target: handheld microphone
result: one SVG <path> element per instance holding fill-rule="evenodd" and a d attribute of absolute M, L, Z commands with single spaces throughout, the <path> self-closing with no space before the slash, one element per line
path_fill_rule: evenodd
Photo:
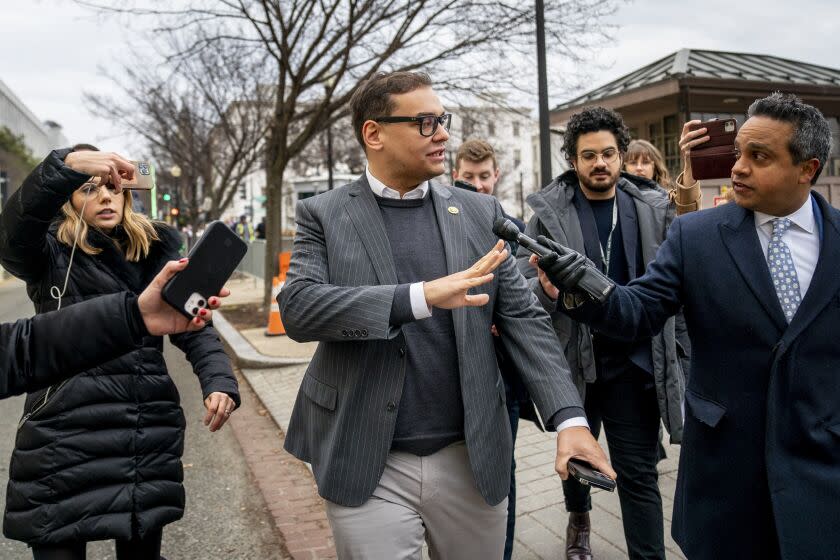
<path fill-rule="evenodd" d="M 576 287 L 583 291 L 594 300 L 600 303 L 604 302 L 615 287 L 614 282 L 592 265 L 586 264 L 582 275 Z M 504 218 L 498 218 L 494 223 L 492 231 L 502 239 L 511 242 L 515 241 L 528 250 L 542 258 L 556 252 L 546 247 L 535 240 L 521 233 L 514 223 Z M 567 254 L 573 251 L 564 247 L 564 251 L 557 251 L 557 254 Z"/>
<path fill-rule="evenodd" d="M 510 242 L 515 242 L 541 257 L 547 256 L 554 251 L 542 245 L 535 240 L 521 233 L 519 229 L 511 220 L 504 218 L 498 218 L 494 223 L 492 231 L 500 238 Z"/>

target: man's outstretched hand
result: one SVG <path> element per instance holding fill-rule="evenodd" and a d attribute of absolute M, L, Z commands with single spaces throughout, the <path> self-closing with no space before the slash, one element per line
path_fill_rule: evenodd
<path fill-rule="evenodd" d="M 568 427 L 557 433 L 557 452 L 555 464 L 555 470 L 564 481 L 569 477 L 568 466 L 569 459 L 576 458 L 587 462 L 595 469 L 615 480 L 617 475 L 610 465 L 603 450 L 587 427 Z"/>
<path fill-rule="evenodd" d="M 508 254 L 504 246 L 504 241 L 499 240 L 493 248 L 470 268 L 429 282 L 424 282 L 423 287 L 426 302 L 429 307 L 436 307 L 444 309 L 454 309 L 469 306 L 482 306 L 489 302 L 489 294 L 468 294 L 469 289 L 482 285 L 491 281 L 495 276 L 491 273 L 506 259 Z"/>

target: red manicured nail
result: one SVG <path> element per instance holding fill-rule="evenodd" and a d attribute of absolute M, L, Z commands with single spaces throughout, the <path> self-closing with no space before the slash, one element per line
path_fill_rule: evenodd
<path fill-rule="evenodd" d="M 179 263 L 184 263 L 188 261 L 188 259 L 186 258 L 181 258 L 179 261 Z"/>
<path fill-rule="evenodd" d="M 207 315 L 208 311 L 205 309 L 201 309 L 199 312 L 199 314 L 203 317 Z"/>
<path fill-rule="evenodd" d="M 211 297 L 209 300 L 210 305 L 215 305 L 218 303 L 218 299 L 214 297 Z"/>

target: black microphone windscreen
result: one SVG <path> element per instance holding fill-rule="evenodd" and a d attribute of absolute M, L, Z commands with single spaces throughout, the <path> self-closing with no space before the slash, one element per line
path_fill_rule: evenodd
<path fill-rule="evenodd" d="M 504 218 L 499 218 L 495 220 L 492 230 L 497 236 L 505 240 L 514 242 L 517 241 L 520 232 L 518 228 L 511 220 Z"/>

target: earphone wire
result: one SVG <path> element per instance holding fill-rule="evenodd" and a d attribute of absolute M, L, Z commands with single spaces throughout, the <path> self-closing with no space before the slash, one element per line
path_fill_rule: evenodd
<path fill-rule="evenodd" d="M 71 250 L 70 260 L 64 281 L 63 288 L 59 291 L 58 286 L 51 286 L 50 290 L 50 294 L 53 299 L 58 300 L 57 310 L 61 310 L 62 298 L 66 292 L 73 263 L 74 257 L 78 242 L 79 237 L 83 223 L 84 211 L 89 197 L 86 196 L 79 216 L 79 220 L 76 229 L 73 246 Z"/>

